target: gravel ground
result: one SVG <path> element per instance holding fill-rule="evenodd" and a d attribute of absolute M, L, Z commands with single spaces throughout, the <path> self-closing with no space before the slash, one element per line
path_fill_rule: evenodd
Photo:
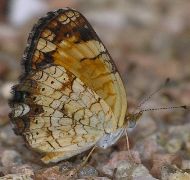
<path fill-rule="evenodd" d="M 155 95 L 144 104 L 143 109 L 150 108 L 168 107 L 179 105 L 190 105 L 190 22 L 188 18 L 190 15 L 190 2 L 187 0 L 157 0 L 153 1 L 143 0 L 139 1 L 131 0 L 118 2 L 113 0 L 98 0 L 92 2 L 86 1 L 72 2 L 68 2 L 67 6 L 75 7 L 87 17 L 103 41 L 115 61 L 123 79 L 125 84 L 128 97 L 128 111 L 132 112 L 140 100 L 148 96 L 162 85 L 168 77 L 171 79 L 170 84 Z M 97 149 L 92 155 L 86 166 L 74 175 L 73 179 L 93 179 L 97 180 L 118 179 L 151 180 L 157 179 L 168 180 L 190 180 L 190 111 L 182 109 L 166 110 L 154 111 L 145 112 L 134 129 L 129 129 L 130 153 L 127 149 L 125 137 L 120 139 L 119 142 L 112 147 L 105 150 Z M 6 16 L 0 15 L 3 20 L 0 24 L 0 179 L 41 179 L 45 180 L 60 179 L 68 179 L 68 174 L 72 174 L 74 170 L 89 152 L 83 153 L 67 161 L 46 166 L 41 163 L 39 154 L 31 151 L 26 147 L 22 138 L 14 134 L 8 116 L 10 110 L 7 102 L 11 95 L 10 91 L 12 86 L 17 83 L 17 79 L 21 72 L 20 61 L 25 45 L 26 38 L 32 25 L 39 17 L 34 17 L 23 24 L 16 27 L 6 20 Z M 65 4 L 58 1 L 47 3 L 48 10 L 63 7 Z"/>

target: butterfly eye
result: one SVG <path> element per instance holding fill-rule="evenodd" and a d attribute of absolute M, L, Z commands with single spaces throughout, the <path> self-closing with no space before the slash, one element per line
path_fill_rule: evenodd
<path fill-rule="evenodd" d="M 129 128 L 134 128 L 136 125 L 136 121 L 134 120 L 129 120 L 128 125 Z"/>

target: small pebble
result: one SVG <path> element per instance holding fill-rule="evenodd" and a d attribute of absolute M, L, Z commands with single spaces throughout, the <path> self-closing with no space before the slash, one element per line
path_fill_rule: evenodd
<path fill-rule="evenodd" d="M 13 166 L 11 169 L 11 173 L 14 174 L 19 174 L 17 173 L 32 175 L 30 176 L 34 176 L 34 170 L 33 169 L 30 165 L 26 164 L 22 164 L 24 165 L 17 166 Z"/>
<path fill-rule="evenodd" d="M 166 147 L 167 151 L 170 153 L 174 153 L 178 152 L 181 148 L 183 143 L 183 140 L 178 138 L 175 138 L 171 139 L 167 142 Z"/>
<path fill-rule="evenodd" d="M 189 180 L 190 178 L 190 174 L 186 172 L 184 172 L 180 169 L 179 169 L 175 166 L 170 165 L 166 165 L 162 167 L 161 170 L 161 180 Z"/>
<path fill-rule="evenodd" d="M 14 150 L 5 150 L 2 154 L 1 158 L 1 162 L 4 167 L 9 167 L 15 165 L 20 165 L 22 162 L 21 155 L 17 152 Z"/>
<path fill-rule="evenodd" d="M 136 151 L 130 151 L 130 153 L 127 151 L 122 151 L 118 152 L 114 152 L 111 156 L 111 158 L 106 165 L 104 165 L 101 169 L 102 172 L 111 176 L 112 176 L 114 171 L 118 166 L 120 163 L 124 161 L 129 162 L 134 164 L 134 163 L 138 164 L 141 163 L 140 156 L 139 158 L 139 153 Z"/>
<path fill-rule="evenodd" d="M 141 160 L 138 152 L 136 151 L 132 151 L 132 149 L 129 153 L 129 151 L 124 151 L 116 152 L 112 153 L 111 158 L 108 163 L 108 165 L 115 168 L 116 166 L 117 168 L 117 163 L 122 160 L 122 161 L 124 160 L 129 161 L 133 160 L 134 162 L 138 164 L 141 163 Z"/>
<path fill-rule="evenodd" d="M 157 136 L 155 135 L 154 135 L 147 137 L 147 138 L 137 142 L 136 143 L 133 149 L 137 151 L 138 153 L 139 151 L 140 156 L 142 161 L 146 161 L 151 160 L 153 154 L 158 151 L 161 147 L 160 146 L 157 142 Z"/>
<path fill-rule="evenodd" d="M 71 162 L 67 161 L 63 162 L 59 164 L 59 169 L 62 173 L 67 172 L 67 171 L 72 169 L 73 168 L 74 168 L 73 164 Z"/>
<path fill-rule="evenodd" d="M 81 177 L 90 176 L 98 176 L 98 171 L 93 167 L 88 165 L 84 167 L 79 171 L 79 173 L 78 174 L 81 179 Z"/>
<path fill-rule="evenodd" d="M 167 164 L 164 165 L 163 164 L 160 168 L 160 172 L 161 170 L 160 175 L 161 179 L 164 180 L 168 180 L 170 175 L 171 174 L 176 172 L 179 170 L 177 168 L 171 165 Z"/>
<path fill-rule="evenodd" d="M 161 176 L 161 168 L 166 165 L 171 164 L 175 165 L 179 167 L 181 166 L 181 164 L 182 160 L 181 160 L 180 156 L 171 154 L 154 154 L 152 158 L 153 159 L 152 162 L 153 166 L 151 170 L 151 174 L 155 177 L 156 177 L 160 178 Z"/>
<path fill-rule="evenodd" d="M 15 83 L 9 82 L 6 83 L 1 86 L 0 92 L 0 96 L 1 94 L 3 98 L 8 100 L 9 99 L 12 97 L 11 90 L 12 92 L 12 88 L 14 84 Z"/>
<path fill-rule="evenodd" d="M 33 179 L 30 175 L 24 174 L 7 174 L 6 176 L 0 177 L 1 180 L 33 180 Z"/>
<path fill-rule="evenodd" d="M 12 129 L 12 126 L 9 124 L 7 124 L 7 125 L 3 127 L 3 128 L 0 132 L 0 142 L 4 143 L 5 144 L 10 146 L 14 146 L 15 148 L 15 146 L 22 147 L 21 145 L 25 144 L 24 143 L 23 138 L 20 136 L 16 136 Z"/>
<path fill-rule="evenodd" d="M 126 161 L 122 161 L 124 162 L 120 163 L 116 171 L 115 176 L 116 179 L 125 179 L 123 178 L 127 179 L 140 180 L 156 180 L 149 172 L 146 167 L 145 167 L 141 164 L 130 164 L 130 163 Z"/>
<path fill-rule="evenodd" d="M 182 160 L 182 164 L 181 168 L 184 170 L 190 170 L 190 160 Z"/>
<path fill-rule="evenodd" d="M 35 178 L 33 179 L 37 179 L 41 180 L 39 179 L 46 180 L 54 180 L 61 179 L 59 180 L 64 179 L 62 180 L 67 179 L 68 179 L 67 177 L 62 174 L 59 170 L 59 166 L 55 166 L 51 167 L 39 170 L 40 171 L 35 172 L 35 176 L 34 176 Z"/>
<path fill-rule="evenodd" d="M 182 173 L 183 172 L 179 172 L 169 175 L 168 180 L 190 180 L 190 174 L 186 172 Z"/>

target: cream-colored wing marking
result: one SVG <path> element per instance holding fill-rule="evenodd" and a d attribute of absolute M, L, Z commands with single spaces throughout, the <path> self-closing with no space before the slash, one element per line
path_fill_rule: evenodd
<path fill-rule="evenodd" d="M 22 132 L 20 132 L 25 138 L 29 145 L 31 147 L 36 150 L 45 154 L 45 157 L 41 159 L 46 163 L 59 161 L 70 157 L 80 153 L 90 148 L 106 133 L 111 133 L 117 129 L 117 120 L 111 109 L 104 100 L 93 91 L 82 83 L 79 78 L 75 77 L 71 72 L 60 66 L 51 66 L 28 75 L 23 82 L 16 87 L 16 93 L 22 95 L 22 102 L 18 103 L 14 103 L 12 118 L 17 127 L 22 127 Z"/>

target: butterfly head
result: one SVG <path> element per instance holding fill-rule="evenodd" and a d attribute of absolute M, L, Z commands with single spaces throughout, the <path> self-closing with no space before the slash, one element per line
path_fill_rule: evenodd
<path fill-rule="evenodd" d="M 143 113 L 143 111 L 141 111 L 137 113 L 131 113 L 133 114 L 128 113 L 126 116 L 125 121 L 126 119 L 127 127 L 130 128 L 134 128 L 136 126 L 136 122 L 139 120 Z"/>

